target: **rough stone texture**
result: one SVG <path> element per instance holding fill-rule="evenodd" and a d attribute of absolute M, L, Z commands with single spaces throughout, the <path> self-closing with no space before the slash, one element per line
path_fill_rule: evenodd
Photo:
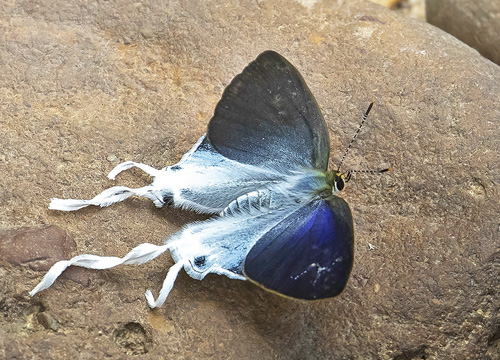
<path fill-rule="evenodd" d="M 488 0 L 426 0 L 426 17 L 428 22 L 453 35 L 477 50 L 484 56 L 496 63 L 500 65 L 500 2 Z"/>
<path fill-rule="evenodd" d="M 68 258 L 76 249 L 76 244 L 74 240 L 68 239 L 65 233 L 58 226 L 48 226 L 40 228 L 28 229 L 24 228 L 7 231 L 0 231 L 0 259 L 5 260 L 11 264 L 16 265 L 20 265 L 27 264 L 31 269 L 41 271 L 47 271 L 57 261 Z"/>
<path fill-rule="evenodd" d="M 159 358 L 188 359 L 498 359 L 500 346 L 499 287 L 500 273 L 499 230 L 499 68 L 453 37 L 432 26 L 408 19 L 366 1 L 334 1 L 305 5 L 282 0 L 196 2 L 192 1 L 1 1 L 0 5 L 0 172 L 0 229 L 57 225 L 77 241 L 77 253 L 123 255 L 134 246 L 145 241 L 158 243 L 188 222 L 204 218 L 186 212 L 156 208 L 145 199 L 132 199 L 105 209 L 90 208 L 73 213 L 62 213 L 46 210 L 50 197 L 88 198 L 114 183 L 105 178 L 117 160 L 137 160 L 159 167 L 176 162 L 201 135 L 226 84 L 263 50 L 274 48 L 298 67 L 316 96 L 331 131 L 332 166 L 336 165 L 370 100 L 376 100 L 375 107 L 345 166 L 355 168 L 394 167 L 393 173 L 375 177 L 356 177 L 343 194 L 352 207 L 356 231 L 356 261 L 348 288 L 339 298 L 315 303 L 298 302 L 280 298 L 250 284 L 213 275 L 200 282 L 181 273 L 165 307 L 155 311 L 148 310 L 143 294 L 146 289 L 158 290 L 172 260 L 166 255 L 140 267 L 121 267 L 107 271 L 80 270 L 93 279 L 86 286 L 63 279 L 31 299 L 28 294 L 44 273 L 2 260 L 0 264 L 0 358 L 87 359 Z M 121 174 L 116 183 L 137 187 L 150 181 L 140 171 Z M 57 326 L 57 332 L 49 325 L 47 313 Z"/>

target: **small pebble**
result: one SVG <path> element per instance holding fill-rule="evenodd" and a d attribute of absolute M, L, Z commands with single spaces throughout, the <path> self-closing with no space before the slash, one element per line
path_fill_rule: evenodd
<path fill-rule="evenodd" d="M 121 161 L 119 159 L 117 156 L 113 154 L 109 154 L 107 157 L 107 159 L 110 163 L 117 164 Z"/>
<path fill-rule="evenodd" d="M 50 329 L 56 332 L 57 332 L 59 328 L 59 324 L 58 323 L 51 315 L 45 312 L 42 312 L 37 315 L 37 319 L 39 323 L 47 329 Z"/>

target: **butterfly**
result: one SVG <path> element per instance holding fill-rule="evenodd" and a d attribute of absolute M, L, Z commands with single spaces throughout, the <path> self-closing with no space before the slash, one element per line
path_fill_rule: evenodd
<path fill-rule="evenodd" d="M 345 288 L 353 265 L 354 251 L 354 232 L 352 215 L 348 203 L 336 194 L 343 189 L 351 174 L 327 169 L 330 149 L 328 129 L 317 103 L 297 69 L 283 57 L 274 51 L 266 51 L 261 54 L 233 79 L 224 91 L 206 132 L 178 163 L 159 170 L 145 164 L 129 161 L 120 164 L 107 176 L 112 180 L 122 171 L 136 166 L 154 178 L 152 184 L 139 188 L 117 186 L 109 188 L 90 200 L 52 199 L 49 209 L 72 211 L 91 205 L 105 207 L 134 195 L 151 199 L 158 208 L 167 205 L 215 216 L 205 221 L 189 224 L 160 245 L 145 243 L 134 248 L 123 258 L 85 254 L 54 264 L 39 284 L 30 292 L 31 296 L 49 287 L 68 266 L 78 266 L 95 269 L 107 269 L 122 264 L 141 264 L 151 260 L 168 250 L 176 264 L 170 267 L 157 299 L 148 289 L 146 296 L 149 307 L 154 308 L 163 305 L 182 267 L 192 278 L 201 280 L 209 273 L 224 275 L 232 279 L 248 280 L 272 292 L 291 298 L 307 300 L 325 299 L 339 295 Z"/>

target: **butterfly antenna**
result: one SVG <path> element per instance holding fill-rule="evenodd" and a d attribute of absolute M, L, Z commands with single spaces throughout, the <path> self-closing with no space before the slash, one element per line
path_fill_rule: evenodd
<path fill-rule="evenodd" d="M 353 173 L 357 173 L 374 174 L 381 174 L 390 171 L 392 171 L 392 168 L 384 168 L 386 169 L 370 170 L 350 170 L 346 173 L 345 178 L 345 182 L 348 182 L 351 178 Z"/>
<path fill-rule="evenodd" d="M 357 130 L 354 135 L 345 151 L 345 152 L 342 158 L 338 167 L 337 171 L 340 171 L 340 169 L 352 145 L 355 140 L 360 132 L 367 118 L 369 113 L 371 110 L 374 103 L 374 101 L 372 101 L 364 114 L 361 122 Z"/>

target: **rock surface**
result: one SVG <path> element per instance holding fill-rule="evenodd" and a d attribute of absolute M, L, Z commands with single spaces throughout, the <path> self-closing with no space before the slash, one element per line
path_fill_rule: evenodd
<path fill-rule="evenodd" d="M 213 275 L 200 282 L 181 273 L 164 308 L 150 312 L 142 295 L 146 289 L 159 289 L 171 260 L 167 255 L 139 267 L 121 267 L 107 271 L 79 270 L 92 280 L 84 284 L 60 278 L 53 287 L 30 299 L 28 292 L 42 279 L 41 271 L 0 258 L 0 312 L 0 358 L 87 359 L 159 358 L 186 359 L 498 359 L 500 347 L 499 284 L 500 277 L 499 226 L 499 68 L 451 36 L 434 27 L 413 21 L 365 1 L 261 1 L 218 2 L 59 1 L 1 2 L 0 7 L 0 173 L 0 229 L 56 225 L 77 241 L 76 254 L 122 255 L 141 242 L 159 243 L 186 223 L 204 218 L 182 211 L 155 208 L 148 200 L 132 199 L 105 209 L 91 208 L 68 214 L 46 210 L 50 197 L 88 198 L 114 183 L 105 178 L 117 161 L 136 160 L 158 167 L 176 162 L 203 133 L 225 85 L 263 50 L 272 49 L 287 57 L 302 73 L 316 97 L 330 128 L 332 167 L 337 164 L 371 99 L 376 105 L 345 166 L 353 168 L 394 167 L 394 171 L 387 176 L 356 177 L 342 194 L 352 207 L 356 231 L 356 260 L 349 286 L 339 298 L 315 303 L 294 302 L 266 292 L 251 284 Z M 131 171 L 120 175 L 116 183 L 136 187 L 150 181 L 142 172 Z"/>
<path fill-rule="evenodd" d="M 426 0 L 426 17 L 428 22 L 453 35 L 477 50 L 484 56 L 496 63 L 500 65 L 500 2 L 487 0 Z"/>
<path fill-rule="evenodd" d="M 47 271 L 57 261 L 66 259 L 74 253 L 76 249 L 76 243 L 72 240 L 68 239 L 65 233 L 61 229 L 56 226 L 47 226 L 41 228 L 27 229 L 23 228 L 9 231 L 0 231 L 0 259 L 5 260 L 11 264 L 16 266 L 27 264 L 31 269 L 41 271 Z"/>

